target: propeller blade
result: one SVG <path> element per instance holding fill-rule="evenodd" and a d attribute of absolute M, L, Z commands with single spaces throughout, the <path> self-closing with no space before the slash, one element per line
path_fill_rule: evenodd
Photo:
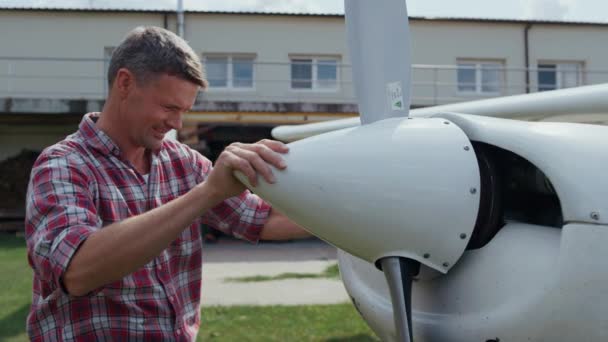
<path fill-rule="evenodd" d="M 405 0 L 385 0 L 381 1 L 359 0 L 345 0 L 345 12 L 346 24 L 355 91 L 358 102 L 362 125 L 390 117 L 407 117 L 410 104 L 410 73 L 409 32 L 408 18 Z"/>
<path fill-rule="evenodd" d="M 413 342 L 412 319 L 412 313 L 411 309 L 412 299 L 412 281 L 419 271 L 420 263 L 410 259 L 399 257 L 387 257 L 380 260 L 381 268 L 385 274 L 391 297 L 395 327 L 398 341 Z"/>
<path fill-rule="evenodd" d="M 520 120 L 592 123 L 608 125 L 608 83 L 595 85 L 584 86 L 537 93 L 516 95 L 496 98 L 472 101 L 415 109 L 410 112 L 410 117 L 431 117 L 441 113 L 452 112 Z M 301 125 L 287 125 L 275 127 L 271 132 L 274 138 L 284 141 L 293 141 L 336 130 L 358 126 L 360 123 L 359 118 L 348 118 Z"/>

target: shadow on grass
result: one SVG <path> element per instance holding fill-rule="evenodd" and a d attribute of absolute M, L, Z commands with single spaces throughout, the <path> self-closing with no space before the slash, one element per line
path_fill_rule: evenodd
<path fill-rule="evenodd" d="M 331 338 L 324 341 L 326 342 L 376 342 L 380 340 L 376 339 L 375 339 L 366 334 L 356 334 L 358 335 L 354 335 L 345 337 Z"/>
<path fill-rule="evenodd" d="M 0 320 L 0 342 L 6 339 L 17 335 L 24 334 L 26 329 L 26 319 L 30 308 L 30 304 L 25 304 L 20 308 L 7 315 L 7 316 Z"/>
<path fill-rule="evenodd" d="M 0 249 L 13 249 L 22 248 L 26 247 L 25 237 L 18 237 L 13 234 L 4 233 L 0 233 Z"/>

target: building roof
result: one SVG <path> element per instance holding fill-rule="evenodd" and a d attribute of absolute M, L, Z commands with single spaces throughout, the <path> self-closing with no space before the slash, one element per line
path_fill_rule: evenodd
<path fill-rule="evenodd" d="M 128 1 L 114 0 L 59 0 L 55 1 L 47 0 L 0 0 L 0 9 L 11 10 L 61 10 L 68 11 L 72 10 L 81 11 L 129 11 L 158 12 L 175 11 L 175 7 L 176 1 L 168 0 L 153 0 L 149 1 L 135 0 Z"/>
<path fill-rule="evenodd" d="M 131 0 L 127 1 L 123 0 L 0 0 L 0 10 L 44 10 L 67 11 L 96 11 L 139 12 L 175 12 L 177 8 L 177 0 Z M 253 11 L 249 10 L 243 11 L 238 10 L 230 11 L 214 11 L 210 1 L 190 0 L 183 0 L 183 4 L 185 12 L 209 12 L 249 14 L 277 14 L 300 15 L 317 15 L 342 16 L 343 13 L 328 13 L 317 11 L 313 11 L 299 12 L 297 7 L 292 10 L 288 9 L 290 7 L 280 7 L 286 8 L 285 12 L 269 11 Z M 230 6 L 224 6 L 224 8 L 230 8 Z"/>
<path fill-rule="evenodd" d="M 49 0 L 0 0 L 0 10 L 35 11 L 60 11 L 113 12 L 136 12 L 159 13 L 174 13 L 177 8 L 177 0 Z M 298 13 L 298 9 L 282 11 L 248 10 L 212 10 L 207 1 L 193 0 L 183 0 L 185 13 L 198 13 L 228 15 L 261 15 L 323 17 L 343 17 L 343 13 L 331 13 L 312 10 Z M 493 23 L 536 24 L 563 25 L 591 25 L 608 26 L 608 22 L 567 21 L 559 20 L 541 20 L 521 19 L 454 17 L 410 16 L 410 20 L 439 21 L 449 21 Z"/>

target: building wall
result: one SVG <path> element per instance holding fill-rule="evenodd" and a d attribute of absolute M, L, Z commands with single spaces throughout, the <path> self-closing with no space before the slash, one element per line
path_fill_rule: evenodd
<path fill-rule="evenodd" d="M 103 98 L 105 85 L 104 64 L 104 47 L 117 45 L 127 32 L 138 25 L 163 25 L 163 14 L 125 13 L 52 12 L 0 11 L 0 57 L 29 57 L 87 59 L 98 59 L 91 61 L 81 61 L 75 60 L 61 61 L 39 60 L 30 61 L 0 60 L 0 74 L 16 74 L 22 77 L 9 82 L 0 76 L 0 96 L 11 92 L 33 97 L 92 98 Z"/>
<path fill-rule="evenodd" d="M 255 86 L 253 90 L 209 91 L 202 96 L 211 101 L 303 102 L 308 103 L 355 103 L 343 17 L 336 17 L 187 13 L 185 26 L 186 38 L 198 53 L 243 53 L 256 55 Z M 0 32 L 9 33 L 0 35 L 0 96 L 103 99 L 105 94 L 105 75 L 104 48 L 117 45 L 126 32 L 139 25 L 164 25 L 165 13 L 118 12 L 114 13 L 19 11 L 0 11 Z M 527 23 L 424 20 L 411 20 L 413 76 L 413 104 L 419 106 L 438 104 L 525 92 L 524 31 Z M 582 61 L 587 70 L 593 71 L 584 79 L 586 83 L 608 82 L 608 51 L 601 42 L 608 31 L 608 26 L 534 24 L 530 30 L 530 66 L 534 68 L 539 60 Z M 340 58 L 339 78 L 340 88 L 336 91 L 290 90 L 290 74 L 289 57 L 294 55 L 311 56 L 336 56 Z M 488 60 L 504 62 L 504 87 L 499 94 L 464 94 L 457 91 L 456 82 L 457 72 L 454 66 L 460 59 Z M 1 57 L 20 57 L 61 58 L 77 58 L 94 59 L 89 61 L 7 60 Z M 169 14 L 168 28 L 175 30 L 175 15 Z M 536 83 L 536 73 L 531 71 L 531 81 Z M 20 75 L 10 80 L 1 75 Z"/>
<path fill-rule="evenodd" d="M 18 113 L 67 112 L 81 112 L 86 109 L 73 109 L 68 102 L 59 102 L 54 99 L 84 99 L 98 102 L 84 106 L 88 110 L 98 110 L 106 91 L 104 48 L 116 46 L 128 31 L 139 25 L 164 26 L 167 18 L 167 27 L 175 32 L 176 24 L 174 14 L 125 12 L 0 11 L 0 112 L 10 103 Z M 185 37 L 197 53 L 251 54 L 256 56 L 254 90 L 222 91 L 212 89 L 202 95 L 204 100 L 213 101 L 323 104 L 328 103 L 355 103 L 344 21 L 343 17 L 300 16 L 188 13 L 186 17 Z M 411 20 L 411 32 L 413 72 L 413 106 L 424 106 L 526 92 L 524 36 L 526 23 L 432 20 Z M 589 72 L 583 80 L 585 84 L 608 82 L 608 50 L 603 43 L 608 32 L 608 25 L 551 25 L 534 23 L 529 31 L 529 59 L 531 68 L 536 68 L 540 61 L 581 62 Z M 291 90 L 289 56 L 336 56 L 340 59 L 339 80 L 340 86 L 337 91 Z M 0 160 L 15 154 L 24 148 L 40 149 L 59 140 L 76 128 L 71 126 L 43 126 L 33 123 L 22 127 L 0 126 Z M 462 60 L 501 61 L 504 65 L 504 87 L 499 94 L 464 94 L 458 91 L 456 64 Z M 530 70 L 529 75 L 534 92 L 538 81 L 536 70 Z M 19 57 L 35 58 L 30 61 Z"/>
<path fill-rule="evenodd" d="M 256 76 L 255 91 L 234 91 L 230 92 L 209 90 L 208 99 L 219 100 L 251 99 L 255 101 L 294 102 L 307 101 L 336 103 L 351 102 L 353 97 L 351 82 L 350 68 L 343 68 L 338 72 L 341 85 L 338 90 L 319 92 L 290 89 L 290 71 L 289 60 L 290 56 L 336 56 L 345 65 L 351 64 L 348 59 L 345 30 L 342 18 L 305 17 L 190 14 L 187 16 L 186 39 L 199 53 L 245 53 L 254 55 L 259 63 L 255 69 Z"/>
<path fill-rule="evenodd" d="M 413 64 L 431 65 L 431 68 L 415 68 L 413 74 L 414 104 L 429 105 L 470 100 L 487 97 L 483 95 L 465 94 L 459 93 L 457 89 L 457 72 L 454 67 L 460 59 L 502 61 L 506 68 L 524 68 L 524 50 L 523 25 L 517 24 L 462 22 L 450 22 L 414 20 L 411 24 L 412 45 L 411 49 Z M 520 71 L 504 71 L 505 87 L 500 95 L 508 95 L 524 92 L 524 74 Z M 432 66 L 451 66 L 447 68 L 432 68 Z"/>
<path fill-rule="evenodd" d="M 574 62 L 583 62 L 585 69 L 589 72 L 584 80 L 586 84 L 592 84 L 608 82 L 608 38 L 608 26 L 570 26 L 548 25 L 533 25 L 530 31 L 530 37 L 532 48 L 530 52 L 530 65 L 535 68 L 539 61 Z M 536 73 L 531 73 L 532 84 L 536 84 L 537 80 Z"/>

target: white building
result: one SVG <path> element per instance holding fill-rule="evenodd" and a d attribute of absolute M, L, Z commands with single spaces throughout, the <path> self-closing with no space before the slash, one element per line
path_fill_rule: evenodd
<path fill-rule="evenodd" d="M 271 127 L 281 123 L 299 123 L 356 115 L 343 15 L 205 12 L 194 8 L 185 8 L 185 37 L 205 61 L 211 88 L 200 96 L 194 111 L 186 115 L 187 128 L 182 133 L 195 145 L 199 136 L 218 147 L 231 140 L 256 140 L 267 135 Z M 74 130 L 83 113 L 100 109 L 107 89 L 105 72 L 112 49 L 128 31 L 139 25 L 156 25 L 176 31 L 176 14 L 173 8 L 165 8 L 152 1 L 140 8 L 127 8 L 120 2 L 104 1 L 105 7 L 95 7 L 95 1 L 82 1 L 82 6 L 72 7 L 76 1 L 56 1 L 42 8 L 37 1 L 6 1 L 0 4 L 0 140 L 0 161 L 26 148 L 39 150 Z M 416 107 L 604 82 L 608 81 L 608 49 L 603 42 L 608 34 L 608 24 L 534 21 L 412 17 L 411 22 L 413 71 L 412 106 Z"/>

